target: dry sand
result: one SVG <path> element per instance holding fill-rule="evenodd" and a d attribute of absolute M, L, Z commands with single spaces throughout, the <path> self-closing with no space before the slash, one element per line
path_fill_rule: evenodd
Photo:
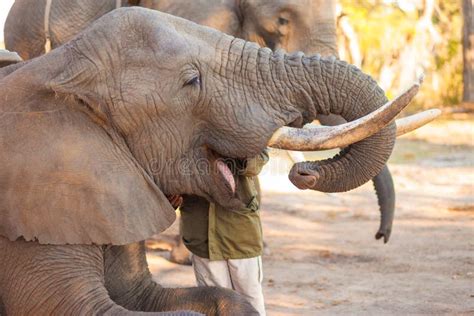
<path fill-rule="evenodd" d="M 378 226 L 379 218 L 375 196 L 370 183 L 351 192 L 329 195 L 317 192 L 297 192 L 287 181 L 284 172 L 289 164 L 281 153 L 276 155 L 262 177 L 263 197 L 262 217 L 265 238 L 270 250 L 264 257 L 264 289 L 268 315 L 339 315 L 474 314 L 474 120 L 462 116 L 460 120 L 445 120 L 399 140 L 389 166 L 395 179 L 397 194 L 397 206 L 393 232 L 388 245 L 373 238 Z M 167 252 L 149 252 L 150 266 L 156 280 L 166 286 L 194 286 L 192 267 L 174 265 L 166 260 Z"/>

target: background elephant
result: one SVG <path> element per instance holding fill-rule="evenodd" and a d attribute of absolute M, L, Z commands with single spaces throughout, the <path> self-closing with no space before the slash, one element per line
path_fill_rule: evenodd
<path fill-rule="evenodd" d="M 334 54 L 336 50 L 336 39 L 334 1 L 327 0 L 167 0 L 131 0 L 119 2 L 121 6 L 138 5 L 168 13 L 214 28 L 231 35 L 249 40 L 272 49 L 282 48 L 288 51 L 303 51 L 309 54 L 319 53 L 325 55 Z M 91 0 L 53 0 L 49 12 L 49 23 L 45 23 L 45 11 L 46 1 L 16 0 L 7 19 L 5 26 L 5 44 L 9 50 L 18 52 L 24 60 L 39 56 L 44 53 L 46 34 L 45 24 L 47 24 L 47 33 L 51 40 L 52 49 L 69 40 L 99 17 L 118 7 L 116 0 L 95 1 Z"/>
<path fill-rule="evenodd" d="M 228 34 L 266 46 L 274 50 L 280 48 L 290 51 L 302 51 L 308 54 L 337 55 L 335 1 L 331 0 L 131 0 L 121 2 L 120 5 L 137 5 L 166 12 L 219 30 Z M 45 27 L 44 18 L 46 1 L 16 0 L 5 24 L 5 44 L 7 49 L 18 52 L 25 60 L 45 53 Z M 53 49 L 71 38 L 100 16 L 116 8 L 117 4 L 115 0 L 96 1 L 92 0 L 54 0 L 50 13 L 48 32 Z M 380 226 L 376 234 L 377 239 L 383 238 L 387 243 L 391 233 L 395 207 L 395 193 L 393 181 L 389 170 L 386 165 L 373 180 L 380 208 L 381 217 Z M 337 125 L 346 121 L 340 116 L 332 115 L 318 115 L 318 120 L 325 125 Z M 187 255 L 182 252 L 172 254 L 172 261 L 181 262 Z M 181 245 L 180 249 L 186 252 L 185 248 Z"/>
<path fill-rule="evenodd" d="M 241 205 L 234 197 L 230 169 L 218 157 L 246 158 L 254 156 L 266 147 L 270 139 L 273 146 L 281 145 L 271 136 L 278 129 L 280 136 L 297 129 L 279 129 L 283 126 L 300 127 L 322 113 L 339 113 L 351 121 L 388 103 L 386 97 L 374 81 L 355 67 L 333 58 L 307 57 L 300 54 L 285 55 L 163 13 L 136 8 L 117 10 L 106 15 L 70 42 L 39 58 L 4 68 L 0 82 L 0 211 L 0 290 L 1 312 L 8 314 L 65 314 L 86 313 L 137 314 L 131 311 L 160 311 L 193 310 L 208 314 L 236 314 L 249 315 L 254 312 L 239 296 L 222 289 L 164 289 L 153 282 L 147 268 L 142 240 L 167 228 L 175 219 L 175 214 L 165 196 L 169 194 L 196 194 L 232 209 Z M 392 103 L 368 122 L 361 120 L 358 127 L 373 135 L 364 139 L 344 134 L 355 143 L 350 146 L 349 155 L 344 153 L 308 171 L 321 173 L 315 184 L 325 191 L 333 180 L 340 183 L 338 188 L 350 189 L 369 180 L 383 167 L 391 152 L 395 139 L 395 123 L 390 123 L 415 94 Z M 201 161 L 208 161 L 208 172 L 202 172 Z M 343 74 L 348 80 L 335 80 L 334 74 Z M 358 86 L 358 96 L 352 95 L 352 85 Z M 305 130 L 316 138 L 319 132 Z"/>

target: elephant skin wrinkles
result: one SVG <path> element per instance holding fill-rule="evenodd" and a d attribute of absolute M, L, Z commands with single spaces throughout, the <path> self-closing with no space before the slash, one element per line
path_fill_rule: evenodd
<path fill-rule="evenodd" d="M 221 289 L 166 290 L 151 282 L 144 255 L 142 240 L 167 228 L 174 220 L 174 212 L 165 196 L 172 194 L 196 194 L 231 208 L 234 201 L 225 194 L 228 188 L 210 174 L 199 174 L 198 160 L 209 159 L 209 149 L 221 156 L 235 158 L 251 157 L 262 151 L 275 130 L 285 125 L 299 125 L 313 120 L 318 113 L 338 113 L 347 119 L 353 119 L 383 105 L 387 99 L 373 80 L 355 67 L 333 58 L 307 57 L 301 54 L 285 55 L 160 12 L 136 8 L 115 10 L 96 21 L 93 25 L 68 43 L 20 67 L 0 80 L 0 218 L 1 252 L 9 255 L 1 259 L 0 297 L 6 314 L 23 314 L 39 309 L 39 314 L 63 314 L 76 308 L 95 314 L 134 314 L 130 310 L 162 312 L 192 310 L 209 314 L 235 314 L 250 315 L 255 312 L 237 295 Z M 368 181 L 383 167 L 393 147 L 395 132 L 393 124 L 351 147 L 347 154 L 317 166 L 322 175 L 321 189 L 341 189 Z M 350 163 L 351 154 L 361 150 L 364 158 L 376 153 L 375 161 L 364 167 L 360 162 Z M 188 173 L 181 172 L 178 163 L 184 156 L 191 165 Z M 154 162 L 169 162 L 153 174 L 150 164 Z M 115 275 L 113 262 L 123 267 L 123 274 Z M 346 173 L 334 174 L 333 163 Z M 195 296 L 195 304 L 187 305 L 186 300 Z M 132 281 L 122 287 L 113 282 L 121 282 Z M 348 173 L 352 177 L 350 184 L 344 180 Z M 115 292 L 117 288 L 129 289 L 124 292 Z M 111 249 L 99 245 L 113 245 Z"/>
<path fill-rule="evenodd" d="M 136 5 L 169 13 L 214 28 L 231 35 L 252 41 L 275 50 L 280 48 L 290 51 L 302 51 L 308 54 L 337 55 L 335 1 L 331 0 L 161 0 L 147 0 L 135 1 L 129 0 L 127 5 Z M 16 0 L 7 20 L 5 30 L 5 42 L 8 49 L 19 52 L 25 59 L 43 54 L 44 38 L 44 3 L 38 0 L 33 4 L 27 0 Z M 52 40 L 53 47 L 57 47 L 71 38 L 103 14 L 116 8 L 116 3 L 112 0 L 101 1 L 79 0 L 73 2 L 64 0 L 55 0 L 50 19 Z M 384 171 L 376 175 L 373 180 L 380 208 L 381 218 L 380 228 L 376 235 L 376 239 L 383 238 L 386 243 L 390 236 L 395 207 L 395 192 L 392 177 L 386 165 Z M 328 117 L 318 115 L 318 119 L 325 125 L 335 125 L 345 121 L 343 118 L 332 115 Z M 320 175 L 318 170 L 319 162 L 312 165 L 306 164 L 296 169 Z M 365 158 L 375 160 L 372 156 L 363 157 L 357 150 L 354 157 L 353 161 L 360 161 Z M 305 181 L 298 173 L 294 171 L 292 182 Z M 340 169 L 341 164 L 334 162 L 332 167 Z M 327 186 L 334 190 L 339 190 L 332 186 Z M 365 163 L 370 166 L 370 160 Z M 126 5 L 126 1 L 121 2 Z"/>

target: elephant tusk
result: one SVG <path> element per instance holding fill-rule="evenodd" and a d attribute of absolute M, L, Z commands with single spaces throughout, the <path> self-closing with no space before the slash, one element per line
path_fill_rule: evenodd
<path fill-rule="evenodd" d="M 396 133 L 397 137 L 404 135 L 417 129 L 429 123 L 440 116 L 442 114 L 441 110 L 437 109 L 431 109 L 425 111 L 396 120 L 397 131 Z M 286 151 L 290 159 L 294 163 L 296 163 L 305 161 L 303 154 L 299 151 Z M 321 127 L 318 125 L 309 124 L 309 128 L 316 128 Z"/>
<path fill-rule="evenodd" d="M 310 151 L 325 150 L 346 147 L 351 144 L 358 142 L 374 134 L 394 120 L 397 115 L 406 107 L 418 92 L 423 79 L 421 78 L 402 94 L 371 113 L 356 120 L 343 124 L 329 127 L 325 126 L 309 126 L 309 128 L 302 128 L 282 127 L 275 132 L 268 143 L 269 147 L 288 150 L 303 151 Z"/>
<path fill-rule="evenodd" d="M 397 131 L 396 135 L 399 136 L 406 134 L 423 126 L 434 120 L 442 114 L 441 110 L 437 109 L 431 109 L 426 111 L 425 111 L 409 116 L 396 120 Z"/>
<path fill-rule="evenodd" d="M 0 49 L 0 63 L 8 63 L 8 64 L 20 62 L 22 61 L 21 57 L 15 52 L 7 51 L 9 50 Z"/>
<path fill-rule="evenodd" d="M 437 118 L 442 114 L 442 111 L 438 109 L 431 109 L 418 113 L 402 118 L 396 120 L 397 133 L 396 131 L 397 137 L 404 135 L 413 131 L 431 122 Z M 326 127 L 328 126 L 323 126 L 312 123 L 305 126 L 304 128 L 313 128 L 311 129 Z"/>

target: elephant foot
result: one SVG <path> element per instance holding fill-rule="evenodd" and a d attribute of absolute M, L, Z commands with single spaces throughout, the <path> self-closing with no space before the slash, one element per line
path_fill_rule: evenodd
<path fill-rule="evenodd" d="M 214 316 L 258 316 L 259 314 L 252 305 L 248 302 L 246 298 L 231 290 L 223 288 L 213 287 L 174 288 L 163 288 L 155 284 L 151 284 L 149 288 L 143 293 L 147 293 L 147 297 L 143 298 L 143 302 L 147 302 L 142 310 L 154 311 L 159 310 L 191 310 L 196 311 L 205 315 Z"/>
<path fill-rule="evenodd" d="M 146 241 L 146 249 L 154 251 L 169 251 L 170 253 L 169 261 L 177 264 L 184 265 L 191 265 L 191 254 L 184 244 L 181 235 L 167 235 L 161 234 L 150 239 Z"/>
<path fill-rule="evenodd" d="M 180 235 L 176 236 L 178 237 L 177 244 L 172 249 L 170 253 L 170 261 L 181 265 L 191 265 L 191 254 L 184 244 Z"/>

